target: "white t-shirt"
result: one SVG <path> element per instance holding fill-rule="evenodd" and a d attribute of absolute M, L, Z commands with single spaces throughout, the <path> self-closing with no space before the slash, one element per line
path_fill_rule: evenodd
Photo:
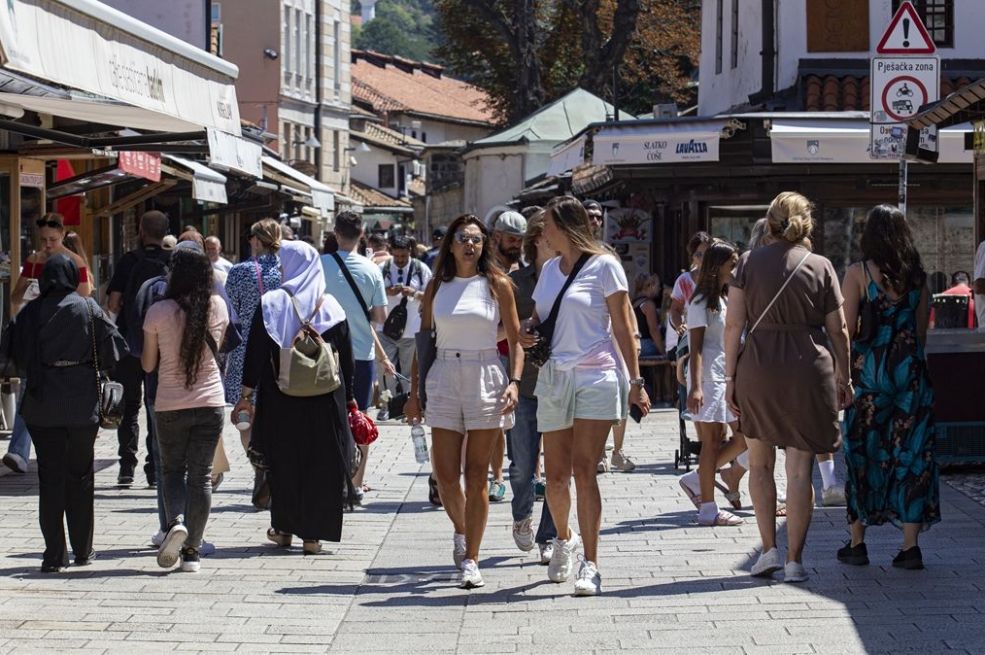
<path fill-rule="evenodd" d="M 398 268 L 392 259 L 381 265 L 381 270 L 384 280 L 384 286 L 388 288 L 397 285 L 409 286 L 418 291 L 423 292 L 432 277 L 432 271 L 421 262 L 411 259 L 404 268 Z M 420 328 L 421 321 L 420 312 L 421 303 L 413 298 L 409 298 L 406 306 L 407 312 L 407 320 L 403 338 L 413 338 Z M 396 295 L 387 295 L 387 316 L 398 305 L 405 296 L 398 294 Z"/>
<path fill-rule="evenodd" d="M 479 274 L 469 278 L 456 277 L 449 281 L 442 281 L 435 295 L 432 310 L 436 332 L 436 345 L 438 349 L 462 351 L 473 351 L 497 348 L 497 333 L 500 320 L 499 304 L 492 296 L 487 278 Z"/>
<path fill-rule="evenodd" d="M 696 284 L 694 279 L 695 275 L 692 271 L 685 271 L 679 275 L 675 282 L 671 295 L 671 299 L 683 303 L 684 307 L 684 321 L 687 322 L 687 309 L 688 303 L 694 291 Z M 676 347 L 679 338 L 676 331 L 670 324 L 670 315 L 668 311 L 666 322 L 666 330 L 665 347 L 667 352 Z"/>
<path fill-rule="evenodd" d="M 606 299 L 615 293 L 628 291 L 627 279 L 622 265 L 613 255 L 593 255 L 585 264 L 566 292 L 560 306 L 552 342 L 552 358 L 561 370 L 573 368 L 582 360 L 593 355 L 604 343 L 611 349 L 613 340 L 610 316 Z M 548 318 L 556 298 L 568 276 L 560 271 L 561 257 L 555 257 L 544 264 L 533 293 L 537 314 L 542 322 Z"/>
<path fill-rule="evenodd" d="M 722 297 L 720 311 L 708 311 L 705 298 L 692 299 L 687 308 L 686 322 L 689 330 L 701 327 L 705 327 L 702 349 L 702 383 L 706 384 L 710 382 L 725 383 L 725 375 L 724 328 L 727 311 L 726 299 Z"/>
<path fill-rule="evenodd" d="M 985 240 L 978 247 L 976 252 L 974 269 L 974 273 L 972 277 L 972 286 L 974 286 L 974 281 L 980 279 L 985 279 Z M 975 305 L 979 330 L 985 330 L 985 295 L 981 294 L 976 294 L 976 300 Z"/>

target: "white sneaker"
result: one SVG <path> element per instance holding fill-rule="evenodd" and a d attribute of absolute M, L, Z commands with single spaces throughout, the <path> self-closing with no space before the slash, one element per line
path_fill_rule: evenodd
<path fill-rule="evenodd" d="M 600 594 L 601 588 L 601 578 L 595 563 L 587 560 L 582 560 L 575 584 L 575 596 L 595 596 Z"/>
<path fill-rule="evenodd" d="M 512 533 L 515 542 L 517 546 L 521 551 L 526 552 L 533 550 L 534 546 L 534 533 L 532 529 L 532 517 L 527 517 L 519 521 L 514 521 Z"/>
<path fill-rule="evenodd" d="M 751 575 L 755 577 L 770 577 L 774 572 L 783 568 L 783 564 L 781 556 L 777 548 L 774 547 L 760 555 L 756 562 L 751 569 Z"/>
<path fill-rule="evenodd" d="M 539 551 L 539 565 L 549 565 L 554 553 L 554 546 L 552 542 L 538 545 Z"/>
<path fill-rule="evenodd" d="M 174 525 L 170 528 L 158 550 L 157 559 L 158 565 L 163 568 L 172 568 L 178 560 L 182 548 L 188 536 L 188 530 L 181 524 L 179 523 Z"/>
<path fill-rule="evenodd" d="M 609 464 L 603 453 L 602 459 L 599 462 L 597 466 L 597 474 L 607 473 L 609 470 Z"/>
<path fill-rule="evenodd" d="M 477 562 L 471 559 L 465 559 L 462 565 L 462 579 L 459 587 L 463 589 L 471 589 L 484 586 L 484 582 L 481 575 Z"/>
<path fill-rule="evenodd" d="M 160 547 L 164 540 L 166 535 L 166 532 L 158 530 L 150 539 L 150 544 L 155 547 Z"/>
<path fill-rule="evenodd" d="M 623 453 L 622 449 L 613 451 L 610 461 L 610 470 L 612 471 L 630 473 L 635 469 L 635 463 Z"/>
<path fill-rule="evenodd" d="M 837 507 L 846 506 L 847 502 L 844 486 L 834 485 L 828 488 L 822 490 L 822 505 L 828 507 L 832 506 Z"/>
<path fill-rule="evenodd" d="M 571 532 L 571 538 L 567 540 L 561 540 L 556 538 L 552 540 L 554 551 L 548 567 L 548 576 L 550 580 L 556 583 L 564 582 L 568 580 L 571 574 L 576 549 L 581 545 L 581 540 L 577 533 Z"/>
<path fill-rule="evenodd" d="M 784 571 L 784 582 L 789 583 L 798 583 L 807 581 L 809 577 L 804 566 L 799 562 L 790 561 L 785 564 Z"/>
<path fill-rule="evenodd" d="M 465 535 L 456 533 L 453 536 L 453 558 L 456 570 L 457 569 L 461 571 L 466 552 L 466 540 Z"/>

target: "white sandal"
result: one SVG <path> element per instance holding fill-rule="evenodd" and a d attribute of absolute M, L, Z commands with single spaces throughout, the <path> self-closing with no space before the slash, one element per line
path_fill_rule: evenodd
<path fill-rule="evenodd" d="M 744 519 L 729 512 L 724 510 L 720 510 L 712 522 L 704 522 L 698 519 L 698 524 L 704 526 L 737 526 L 744 523 Z"/>

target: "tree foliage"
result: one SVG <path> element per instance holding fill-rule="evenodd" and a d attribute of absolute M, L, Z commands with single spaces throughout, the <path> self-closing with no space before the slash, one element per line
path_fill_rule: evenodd
<path fill-rule="evenodd" d="M 368 23 L 353 29 L 353 44 L 356 49 L 370 50 L 415 60 L 428 61 L 433 60 L 433 46 L 436 40 L 434 29 L 434 8 L 429 0 L 382 0 L 376 4 L 376 18 Z M 359 11 L 358 3 L 353 3 L 354 14 Z"/>
<path fill-rule="evenodd" d="M 504 123 L 514 122 L 579 86 L 612 102 L 617 93 L 620 108 L 635 113 L 647 113 L 656 102 L 692 102 L 694 94 L 690 80 L 697 63 L 700 44 L 700 3 L 692 0 L 434 0 L 438 15 L 438 57 L 456 74 L 484 89 Z"/>

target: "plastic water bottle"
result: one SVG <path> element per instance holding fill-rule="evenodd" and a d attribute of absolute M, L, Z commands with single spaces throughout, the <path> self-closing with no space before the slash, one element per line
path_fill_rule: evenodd
<path fill-rule="evenodd" d="M 429 461 L 429 455 L 427 442 L 424 429 L 420 423 L 417 422 L 412 425 L 411 432 L 411 437 L 413 442 L 416 461 L 422 464 Z"/>

